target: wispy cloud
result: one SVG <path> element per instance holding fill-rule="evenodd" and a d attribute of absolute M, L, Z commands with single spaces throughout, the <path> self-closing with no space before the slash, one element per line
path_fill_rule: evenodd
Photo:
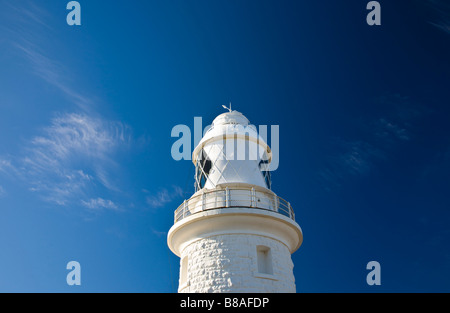
<path fill-rule="evenodd" d="M 318 172 L 318 178 L 322 186 L 328 191 L 341 186 L 348 180 L 366 176 L 370 174 L 377 166 L 381 162 L 388 160 L 390 155 L 400 143 L 406 143 L 410 141 L 414 138 L 414 129 L 413 124 L 418 119 L 427 111 L 420 106 L 413 104 L 409 98 L 397 94 L 380 97 L 374 100 L 375 104 L 385 108 L 382 115 L 371 120 L 365 121 L 359 127 L 359 131 L 356 131 L 353 138 L 336 138 L 332 143 L 333 152 L 327 157 L 325 162 Z"/>
<path fill-rule="evenodd" d="M 21 56 L 28 61 L 29 67 L 32 73 L 61 92 L 71 102 L 84 111 L 88 111 L 94 104 L 91 97 L 83 93 L 80 88 L 73 87 L 74 82 L 69 80 L 69 77 L 73 78 L 71 71 L 58 60 L 58 58 L 50 54 L 53 51 L 56 44 L 50 37 L 54 31 L 50 25 L 46 20 L 51 20 L 51 15 L 33 1 L 27 1 L 23 2 L 7 2 L 2 8 L 5 16 L 0 16 L 0 18 L 8 19 L 1 30 L 4 40 L 8 40 L 9 46 L 16 49 L 17 55 Z"/>
<path fill-rule="evenodd" d="M 26 0 L 22 1 L 2 1 L 0 32 L 0 43 L 4 42 L 12 55 L 21 58 L 21 63 L 26 65 L 25 70 L 29 73 L 26 77 L 47 85 L 52 97 L 60 94 L 64 96 L 61 105 L 65 113 L 50 112 L 54 117 L 44 122 L 46 126 L 36 130 L 35 135 L 26 140 L 15 154 L 0 155 L 0 175 L 21 183 L 29 191 L 48 203 L 64 206 L 79 206 L 91 211 L 120 210 L 124 207 L 119 199 L 125 192 L 126 187 L 121 182 L 121 176 L 124 172 L 118 159 L 121 152 L 129 150 L 133 144 L 142 145 L 143 141 L 133 141 L 130 128 L 124 123 L 107 119 L 96 111 L 96 104 L 103 101 L 94 95 L 86 93 L 81 79 L 77 79 L 73 71 L 55 51 L 60 47 L 51 35 L 57 35 L 55 24 L 56 17 L 45 10 L 35 1 Z"/>
<path fill-rule="evenodd" d="M 73 157 L 87 157 L 106 162 L 109 158 L 108 153 L 126 141 L 125 136 L 126 126 L 119 122 L 109 122 L 99 118 L 94 118 L 84 114 L 80 114 L 70 113 L 52 119 L 51 125 L 43 130 L 43 135 L 34 137 L 31 142 L 33 159 L 38 160 L 39 164 L 34 165 L 41 167 L 63 162 L 69 160 Z"/>
<path fill-rule="evenodd" d="M 130 129 L 126 124 L 106 119 L 96 112 L 94 102 L 95 96 L 83 92 L 83 86 L 77 83 L 72 70 L 53 52 L 58 45 L 51 37 L 55 32 L 51 25 L 55 18 L 34 1 L 3 1 L 0 16 L 5 22 L 0 27 L 0 36 L 16 54 L 26 61 L 29 72 L 55 90 L 65 96 L 67 100 L 62 106 L 73 113 L 55 113 L 47 127 L 41 128 L 37 134 L 25 142 L 20 151 L 15 155 L 0 156 L 0 175 L 20 180 L 28 190 L 36 194 L 45 201 L 62 206 L 73 204 L 92 210 L 96 209 L 117 209 L 121 206 L 107 194 L 118 195 L 122 188 L 117 179 L 121 170 L 120 163 L 116 161 L 117 153 L 121 150 L 129 148 L 131 139 Z"/>
<path fill-rule="evenodd" d="M 167 236 L 167 232 L 165 231 L 160 231 L 153 229 L 152 228 L 152 233 L 158 237 L 161 238 L 163 238 Z"/>
<path fill-rule="evenodd" d="M 325 190 L 329 191 L 337 187 L 339 187 L 350 178 L 355 178 L 367 175 L 372 171 L 376 163 L 377 162 L 385 158 L 384 152 L 371 144 L 363 141 L 344 141 L 340 140 L 334 144 L 337 152 L 327 158 L 326 163 L 318 172 L 318 177 Z"/>
<path fill-rule="evenodd" d="M 4 188 L 2 188 L 4 187 L 0 185 L 0 198 L 4 197 L 6 194 L 6 192 Z"/>
<path fill-rule="evenodd" d="M 52 119 L 50 126 L 44 128 L 39 136 L 34 137 L 26 143 L 20 155 L 13 158 L 17 161 L 13 162 L 6 159 L 0 159 L 0 171 L 7 173 L 13 173 L 28 185 L 29 190 L 39 194 L 44 200 L 61 205 L 78 202 L 80 198 L 86 198 L 94 191 L 102 187 L 112 192 L 120 191 L 110 177 L 111 173 L 117 173 L 119 167 L 113 156 L 120 150 L 128 148 L 131 140 L 131 135 L 127 126 L 119 122 L 112 122 L 99 118 L 91 117 L 85 114 L 71 114 L 61 115 Z M 112 208 L 108 202 L 96 201 L 97 207 Z M 85 200 L 84 206 L 96 203 Z"/>
<path fill-rule="evenodd" d="M 7 173 L 5 172 L 9 172 L 12 167 L 11 162 L 12 161 L 5 159 L 1 159 L 0 157 L 0 172 Z"/>
<path fill-rule="evenodd" d="M 2 6 L 3 10 L 13 17 L 13 19 L 23 24 L 33 25 L 34 26 L 38 25 L 46 28 L 51 29 L 48 23 L 44 21 L 49 18 L 49 14 L 35 3 L 36 2 L 30 1 L 23 1 L 21 5 L 15 1 L 3 1 Z"/>
<path fill-rule="evenodd" d="M 177 186 L 173 186 L 171 191 L 167 190 L 169 189 L 164 188 L 156 193 L 155 195 L 150 195 L 146 197 L 146 201 L 148 205 L 152 208 L 157 208 L 162 207 L 168 203 L 172 202 L 174 200 L 183 196 L 183 192 L 181 188 Z"/>
<path fill-rule="evenodd" d="M 83 206 L 92 210 L 101 210 L 105 209 L 109 210 L 118 211 L 119 209 L 118 205 L 114 203 L 114 202 L 110 200 L 106 200 L 101 198 L 96 198 L 98 199 L 91 199 L 87 201 L 81 200 L 81 203 Z"/>
<path fill-rule="evenodd" d="M 410 140 L 410 137 L 406 128 L 402 127 L 394 122 L 390 121 L 385 118 L 379 118 L 375 123 L 375 136 L 388 140 L 392 139 L 396 139 L 404 141 Z"/>
<path fill-rule="evenodd" d="M 450 3 L 445 0 L 422 0 L 433 12 L 433 20 L 428 21 L 433 25 L 450 35 Z"/>
<path fill-rule="evenodd" d="M 76 89 L 72 87 L 69 81 L 67 81 L 67 77 L 70 77 L 69 72 L 65 67 L 49 57 L 34 44 L 24 39 L 23 39 L 13 44 L 29 62 L 33 73 L 49 84 L 55 87 L 71 101 L 83 110 L 88 111 L 93 104 L 92 100 Z"/>

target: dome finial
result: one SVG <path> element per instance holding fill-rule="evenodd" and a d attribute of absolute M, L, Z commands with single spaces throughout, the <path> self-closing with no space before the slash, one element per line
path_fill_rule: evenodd
<path fill-rule="evenodd" d="M 228 110 L 230 111 L 228 112 L 232 112 L 231 105 L 231 101 L 229 104 L 229 107 L 228 107 L 224 105 L 222 105 L 222 107 Z"/>

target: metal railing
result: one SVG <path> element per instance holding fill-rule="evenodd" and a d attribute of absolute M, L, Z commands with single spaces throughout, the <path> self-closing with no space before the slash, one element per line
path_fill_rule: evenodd
<path fill-rule="evenodd" d="M 275 194 L 259 190 L 255 190 L 255 188 L 227 188 L 222 189 L 206 190 L 200 192 L 189 199 L 185 200 L 175 211 L 174 216 L 175 223 L 190 215 L 207 210 L 215 209 L 232 208 L 240 207 L 261 209 L 276 212 L 288 217 L 295 221 L 295 215 L 290 203 Z"/>

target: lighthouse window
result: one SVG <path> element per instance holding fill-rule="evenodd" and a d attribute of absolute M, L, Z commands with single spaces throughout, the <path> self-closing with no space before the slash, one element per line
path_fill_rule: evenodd
<path fill-rule="evenodd" d="M 268 159 L 263 157 L 263 158 L 259 163 L 259 167 L 264 178 L 266 185 L 268 189 L 271 189 L 271 177 L 269 167 L 269 161 Z"/>
<path fill-rule="evenodd" d="M 211 161 L 204 151 L 202 150 L 201 154 L 201 158 L 197 161 L 196 168 L 196 174 L 195 178 L 196 182 L 196 191 L 200 190 L 201 189 L 205 186 L 209 173 L 212 167 L 212 163 Z"/>
<path fill-rule="evenodd" d="M 212 166 L 212 162 L 208 159 L 206 159 L 203 165 L 203 171 L 204 171 L 206 175 L 208 175 L 210 171 Z"/>
<path fill-rule="evenodd" d="M 262 274 L 268 274 L 272 275 L 273 274 L 272 261 L 271 249 L 269 247 L 265 246 L 257 246 L 257 260 L 258 272 Z"/>

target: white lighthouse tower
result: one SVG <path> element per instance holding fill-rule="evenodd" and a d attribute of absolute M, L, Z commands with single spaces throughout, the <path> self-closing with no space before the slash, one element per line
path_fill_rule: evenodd
<path fill-rule="evenodd" d="M 258 134 L 256 129 L 242 113 L 230 110 L 215 118 L 211 126 L 193 152 L 192 160 L 195 165 L 195 179 L 196 191 L 191 198 L 184 201 L 175 212 L 175 222 L 168 234 L 168 246 L 180 259 L 180 275 L 178 292 L 296 292 L 291 254 L 299 248 L 303 239 L 301 228 L 295 221 L 294 213 L 290 204 L 272 191 L 269 167 L 272 156 L 270 148 Z"/>

